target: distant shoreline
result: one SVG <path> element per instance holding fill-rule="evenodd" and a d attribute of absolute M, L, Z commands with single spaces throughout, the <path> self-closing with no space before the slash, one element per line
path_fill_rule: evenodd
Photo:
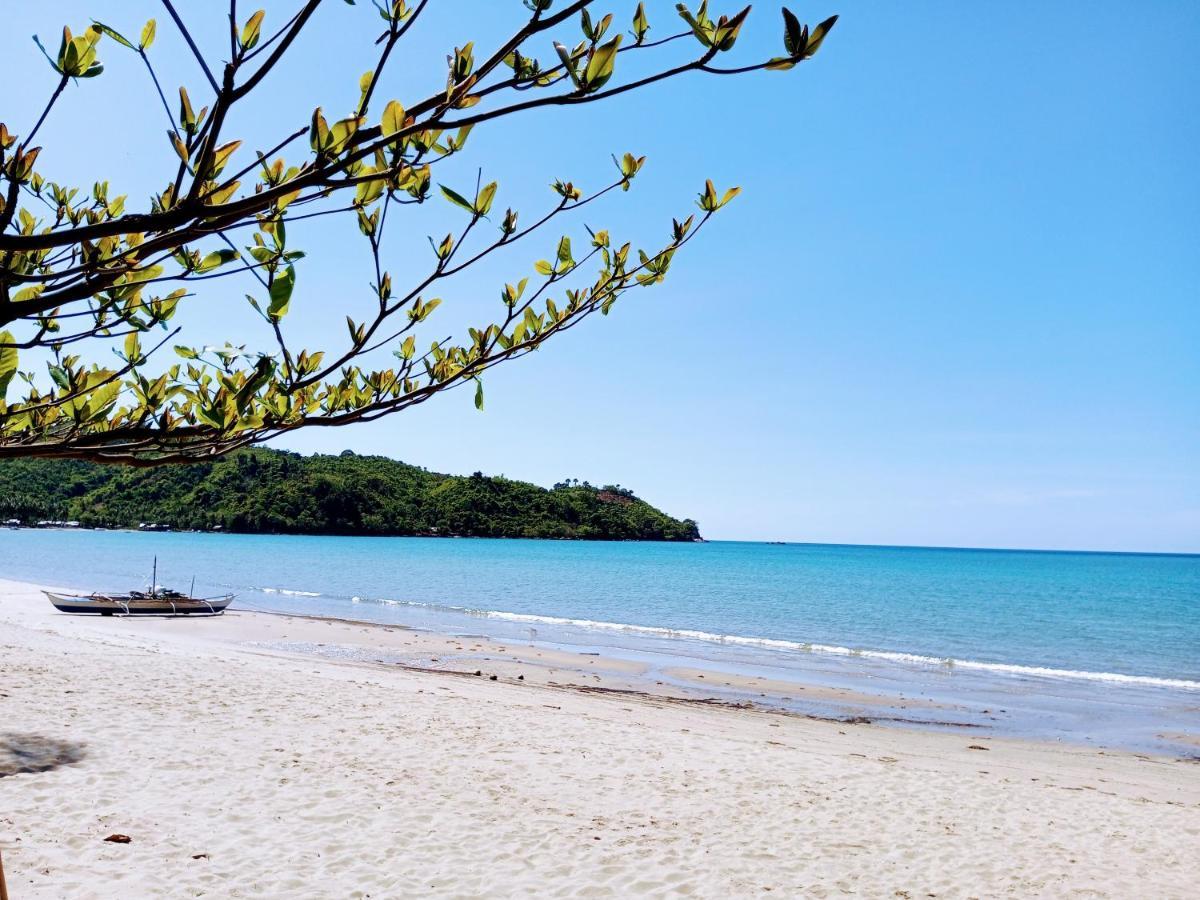
<path fill-rule="evenodd" d="M 160 534 L 295 537 L 328 537 L 394 539 L 399 538 L 483 540 L 558 542 L 633 543 L 660 544 L 701 544 L 713 542 L 705 538 L 695 538 L 687 540 L 667 540 L 624 538 L 513 536 L 491 536 L 467 534 L 428 534 L 406 533 L 384 534 L 340 532 L 230 531 L 219 529 L 178 529 L 167 527 L 143 528 L 128 526 L 82 525 L 22 525 L 13 526 L 0 525 L 0 530 L 62 531 L 77 532 L 91 531 L 136 534 Z"/>
<path fill-rule="evenodd" d="M 161 528 L 144 529 L 128 526 L 81 525 L 70 527 L 59 525 L 49 526 L 22 524 L 16 528 L 45 531 L 55 530 L 119 532 L 149 534 L 157 533 L 254 536 L 263 535 L 287 537 L 433 538 L 441 539 L 562 541 L 584 543 L 708 544 L 745 544 L 770 546 L 868 550 L 901 550 L 943 552 L 970 552 L 983 553 L 1191 558 L 1200 559 L 1200 552 L 1107 550 L 1084 549 L 958 546 L 943 545 L 850 543 L 797 540 L 763 540 L 732 538 L 696 538 L 688 540 L 653 540 L 629 538 L 488 536 L 467 534 L 424 534 L 408 533 L 382 534 L 335 532 L 264 532 Z"/>

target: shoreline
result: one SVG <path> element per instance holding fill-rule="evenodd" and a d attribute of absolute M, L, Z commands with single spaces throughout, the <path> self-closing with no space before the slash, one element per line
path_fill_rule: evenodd
<path fill-rule="evenodd" d="M 542 537 L 495 535 L 392 533 L 385 534 L 333 532 L 226 531 L 222 529 L 176 529 L 172 528 L 142 529 L 134 526 L 82 525 L 77 526 L 22 524 L 12 527 L 16 530 L 55 531 L 88 531 L 169 534 L 200 534 L 249 536 L 380 538 L 447 538 L 477 540 L 532 541 L 586 543 L 634 543 L 659 544 L 718 543 L 867 550 L 901 550 L 991 553 L 1004 554 L 1025 554 L 1200 558 L 1200 550 L 1130 550 L 1078 548 L 991 547 L 968 545 L 853 543 L 825 541 L 712 538 L 675 539 Z"/>
<path fill-rule="evenodd" d="M 397 601 L 354 600 L 354 609 L 396 608 L 441 615 L 428 622 L 363 619 L 262 608 L 239 599 L 223 617 L 193 630 L 202 643 L 331 660 L 534 681 L 556 687 L 579 686 L 744 707 L 826 721 L 871 722 L 893 726 L 1193 759 L 1200 758 L 1200 683 L 1106 673 L 1078 673 L 1040 667 L 944 660 L 891 651 L 867 651 L 610 623 L 582 622 L 555 617 L 481 611 Z M 298 602 L 325 596 L 316 592 L 261 587 L 260 592 Z M 127 627 L 152 635 L 165 633 L 161 618 L 133 618 Z M 0 589 L 26 594 L 41 590 L 31 583 L 0 580 Z"/>
<path fill-rule="evenodd" d="M 38 739 L 63 749 L 67 764 L 0 779 L 0 844 L 13 897 L 224 896 L 577 896 L 582 884 L 602 895 L 831 896 L 847 892 L 950 896 L 1087 892 L 1094 896 L 1187 897 L 1200 875 L 1190 836 L 1200 835 L 1200 770 L 1195 762 L 1038 742 L 808 717 L 714 701 L 694 669 L 655 695 L 634 686 L 644 675 L 637 662 L 425 633 L 393 626 L 244 612 L 206 619 L 101 619 L 59 615 L 27 585 L 0 581 L 0 742 Z M 113 833 L 131 837 L 126 845 L 104 841 Z"/>
<path fill-rule="evenodd" d="M 1032 677 L 1138 685 L 1200 692 L 1200 680 L 1171 678 L 1144 674 L 1063 668 L 1054 666 L 952 657 L 941 657 L 919 652 L 848 646 L 747 635 L 709 632 L 683 628 L 583 619 L 397 600 L 372 600 L 354 597 L 350 601 L 356 604 L 381 605 L 440 611 L 475 619 L 497 620 L 526 625 L 566 626 L 590 631 L 640 635 L 724 646 L 734 646 L 877 660 L 929 667 L 957 668 Z M 256 589 L 263 594 L 305 598 L 321 598 L 326 596 L 320 592 L 265 587 Z M 305 615 L 289 611 L 264 609 L 257 611 L 288 615 Z M 328 618 L 370 622 L 336 616 Z"/>

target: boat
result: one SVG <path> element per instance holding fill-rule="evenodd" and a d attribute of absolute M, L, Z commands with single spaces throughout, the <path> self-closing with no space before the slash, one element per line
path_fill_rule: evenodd
<path fill-rule="evenodd" d="M 63 595 L 48 591 L 43 592 L 59 612 L 77 614 L 98 614 L 103 616 L 124 615 L 218 615 L 223 613 L 233 600 L 233 594 L 207 598 L 192 597 L 177 591 L 163 589 L 152 592 L 133 591 L 127 594 L 107 594 L 95 593 L 84 596 Z"/>
<path fill-rule="evenodd" d="M 158 586 L 156 579 L 157 563 L 156 557 L 149 591 L 133 591 L 123 594 L 94 593 L 86 595 L 69 595 L 43 591 L 54 607 L 61 612 L 75 614 L 98 614 L 102 616 L 123 615 L 221 615 L 234 599 L 232 594 L 210 597 L 198 597 Z"/>

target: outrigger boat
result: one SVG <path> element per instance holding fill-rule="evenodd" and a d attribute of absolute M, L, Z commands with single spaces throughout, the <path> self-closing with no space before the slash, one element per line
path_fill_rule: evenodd
<path fill-rule="evenodd" d="M 84 596 L 72 596 L 43 591 L 54 607 L 61 612 L 75 614 L 124 615 L 221 615 L 234 599 L 232 594 L 206 598 L 199 598 L 181 592 L 160 587 L 156 582 L 156 558 L 149 591 L 131 591 L 126 594 L 109 594 L 95 593 Z"/>

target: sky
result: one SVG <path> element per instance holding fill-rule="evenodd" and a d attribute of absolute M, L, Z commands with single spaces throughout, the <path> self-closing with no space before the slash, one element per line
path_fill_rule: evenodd
<path fill-rule="evenodd" d="M 497 206 L 518 205 L 527 221 L 551 205 L 554 177 L 598 187 L 612 176 L 611 154 L 632 151 L 649 158 L 633 189 L 590 208 L 564 225 L 580 241 L 584 223 L 649 247 L 669 234 L 670 217 L 688 214 L 705 178 L 744 190 L 677 258 L 666 284 L 627 295 L 612 312 L 487 375 L 483 412 L 460 390 L 375 424 L 292 434 L 275 445 L 299 451 L 379 453 L 442 472 L 502 474 L 547 485 L 567 477 L 624 485 L 674 515 L 697 519 L 706 538 L 921 545 L 1200 552 L 1200 137 L 1200 87 L 1193 56 L 1200 39 L 1200 6 L 1192 2 L 1060 4 L 867 3 L 831 0 L 793 7 L 804 21 L 842 15 L 818 57 L 789 72 L 718 78 L 690 75 L 587 108 L 535 112 L 476 129 L 465 153 L 437 178 L 467 194 L 479 170 L 502 183 Z M 102 77 L 72 86 L 39 134 L 44 172 L 75 184 L 106 178 L 136 206 L 174 174 L 163 114 L 137 57 L 106 40 Z M 0 44 L 1 120 L 19 135 L 37 116 L 56 79 L 28 36 L 38 32 L 53 49 L 62 23 L 79 31 L 93 17 L 133 35 L 149 15 L 160 21 L 152 54 L 169 97 L 182 82 L 201 106 L 205 82 L 159 4 L 143 0 L 62 0 L 46 4 L 10 4 Z M 227 133 L 259 148 L 307 121 L 314 106 L 348 113 L 380 26 L 373 10 L 329 1 L 256 103 L 232 116 Z M 288 327 L 313 348 L 342 337 L 344 313 L 369 309 L 370 258 L 352 220 L 290 230 L 291 243 L 305 249 Z M 518 27 L 527 11 L 518 0 L 434 0 L 381 85 L 381 98 L 421 98 L 444 77 L 445 52 L 469 40 L 490 48 Z M 553 252 L 557 230 L 456 281 L 440 294 L 450 326 L 500 314 L 498 289 Z M 195 341 L 263 342 L 242 296 L 256 285 L 222 279 L 184 319 Z M 426 239 L 464 222 L 443 202 L 408 209 L 385 254 L 397 283 L 429 266 Z M 776 5 L 758 3 L 730 62 L 780 54 L 783 30 Z M 222 4 L 184 0 L 177 7 L 213 59 L 226 50 Z M 672 2 L 647 2 L 656 37 L 679 30 Z M 268 2 L 265 29 L 286 19 L 296 2 Z M 598 3 L 627 23 L 633 3 Z M 662 59 L 691 51 L 681 40 Z"/>

